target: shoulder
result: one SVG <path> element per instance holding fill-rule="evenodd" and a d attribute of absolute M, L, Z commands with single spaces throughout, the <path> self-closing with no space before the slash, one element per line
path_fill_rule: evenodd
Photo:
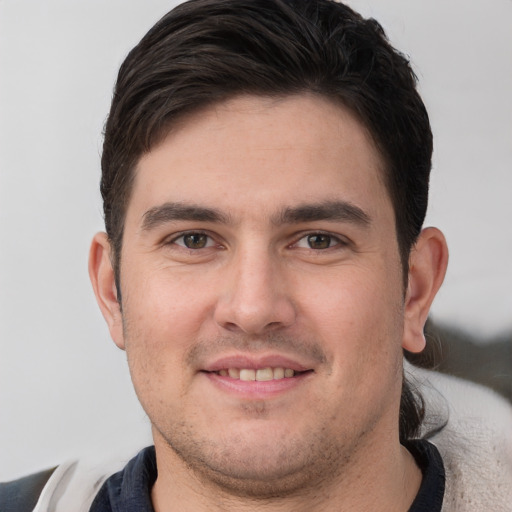
<path fill-rule="evenodd" d="M 423 435 L 439 448 L 446 470 L 446 480 L 445 509 L 463 512 L 491 509 L 496 512 L 512 512 L 512 405 L 491 390 L 484 387 L 464 380 L 434 372 L 419 369 L 406 365 L 406 376 L 423 396 L 425 401 L 426 415 Z M 445 425 L 440 430 L 438 425 Z"/>
<path fill-rule="evenodd" d="M 54 472 L 56 468 L 53 468 L 42 471 L 8 482 L 0 482 L 0 505 L 3 512 L 13 512 L 32 511 L 36 505 L 40 495 L 48 481 Z"/>
<path fill-rule="evenodd" d="M 82 459 L 68 461 L 55 468 L 10 482 L 0 484 L 0 510 L 7 512 L 46 512 L 50 510 L 54 512 L 88 512 L 92 503 L 105 481 L 111 476 L 122 469 L 133 455 L 126 458 L 118 458 L 101 461 L 93 461 L 86 457 Z"/>

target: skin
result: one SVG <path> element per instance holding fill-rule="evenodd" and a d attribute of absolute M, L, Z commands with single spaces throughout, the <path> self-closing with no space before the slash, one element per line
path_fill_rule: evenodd
<path fill-rule="evenodd" d="M 161 143 L 140 159 L 127 212 L 121 259 L 122 312 L 117 301 L 107 235 L 98 233 L 91 247 L 90 274 L 99 303 L 115 343 L 126 352 L 136 392 L 151 421 L 160 473 L 151 494 L 156 511 L 181 510 L 408 510 L 419 487 L 422 474 L 398 440 L 398 418 L 402 373 L 402 348 L 417 352 L 424 348 L 423 327 L 432 300 L 443 279 L 447 261 L 446 245 L 442 234 L 434 228 L 424 230 L 411 254 L 408 289 L 404 290 L 393 208 L 383 180 L 382 160 L 363 127 L 347 109 L 314 95 L 297 95 L 278 100 L 244 95 L 182 119 Z M 294 365 L 305 372 L 285 382 L 244 383 L 212 373 L 223 366 Z"/>

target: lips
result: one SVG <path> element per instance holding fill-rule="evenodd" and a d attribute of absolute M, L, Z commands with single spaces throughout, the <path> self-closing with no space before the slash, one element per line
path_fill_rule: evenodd
<path fill-rule="evenodd" d="M 235 355 L 222 356 L 206 364 L 202 369 L 203 371 L 216 373 L 225 372 L 232 378 L 245 380 L 270 380 L 270 371 L 272 371 L 272 379 L 286 378 L 305 371 L 312 370 L 313 366 L 312 362 L 300 360 L 282 355 L 274 354 L 263 355 L 239 353 Z M 255 377 L 258 373 L 263 378 L 259 379 Z M 255 378 L 251 378 L 253 370 Z"/>
<path fill-rule="evenodd" d="M 236 354 L 222 356 L 212 360 L 199 369 L 199 373 L 207 377 L 209 382 L 227 396 L 232 396 L 237 400 L 250 401 L 271 400 L 300 387 L 314 374 L 314 361 L 304 357 L 293 357 L 277 354 L 265 354 L 237 352 Z"/>
<path fill-rule="evenodd" d="M 268 354 L 264 355 L 237 353 L 236 355 L 220 357 L 207 365 L 201 372 L 210 376 L 214 382 L 229 384 L 230 389 L 234 389 L 245 392 L 249 390 L 270 391 L 275 391 L 288 389 L 292 383 L 298 383 L 302 378 L 314 372 L 312 362 L 276 354 Z"/>

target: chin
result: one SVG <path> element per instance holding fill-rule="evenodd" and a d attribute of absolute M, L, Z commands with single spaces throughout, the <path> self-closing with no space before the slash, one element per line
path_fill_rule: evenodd
<path fill-rule="evenodd" d="M 228 456 L 224 459 L 220 458 L 213 461 L 202 461 L 194 468 L 196 473 L 200 475 L 207 481 L 215 484 L 230 495 L 261 500 L 286 497 L 294 495 L 298 495 L 311 485 L 312 480 L 317 481 L 318 479 L 313 467 L 298 460 L 289 460 L 272 457 L 273 460 L 253 460 L 252 455 L 249 451 L 242 460 L 236 460 Z"/>
<path fill-rule="evenodd" d="M 314 486 L 316 488 L 339 472 L 341 461 L 349 458 L 337 444 L 320 433 L 305 435 L 291 435 L 289 431 L 277 436 L 270 427 L 262 424 L 261 427 L 246 430 L 242 433 L 228 433 L 216 442 L 211 438 L 198 441 L 197 436 L 183 435 L 166 437 L 167 444 L 182 461 L 205 483 L 214 484 L 231 495 L 256 499 L 270 499 L 302 494 L 306 489 Z"/>

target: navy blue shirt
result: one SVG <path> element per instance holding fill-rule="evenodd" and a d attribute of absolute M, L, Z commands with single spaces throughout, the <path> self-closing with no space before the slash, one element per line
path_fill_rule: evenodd
<path fill-rule="evenodd" d="M 108 478 L 101 488 L 91 507 L 89 512 L 154 512 L 150 496 L 152 487 L 157 477 L 155 450 L 153 446 L 144 449 L 126 465 L 124 469 Z M 424 439 L 406 442 L 406 447 L 414 457 L 423 474 L 422 484 L 409 512 L 440 512 L 444 495 L 445 475 L 442 459 L 436 447 Z"/>
<path fill-rule="evenodd" d="M 408 512 L 441 512 L 445 488 L 445 474 L 444 465 L 440 453 L 434 445 L 425 440 L 415 440 L 405 443 L 406 448 L 413 456 L 423 475 L 421 486 L 415 499 Z"/>

